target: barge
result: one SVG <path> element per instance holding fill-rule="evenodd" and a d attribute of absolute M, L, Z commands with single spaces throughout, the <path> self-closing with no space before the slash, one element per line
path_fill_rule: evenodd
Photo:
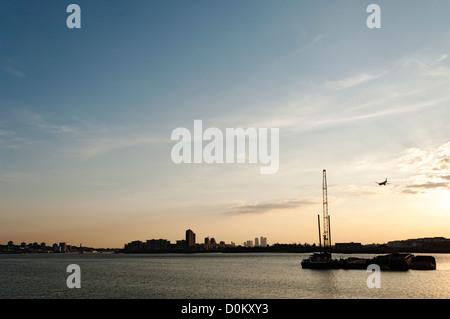
<path fill-rule="evenodd" d="M 309 269 L 367 269 L 368 265 L 375 264 L 379 266 L 380 270 L 397 271 L 408 271 L 409 269 L 418 270 L 436 270 L 436 262 L 434 256 L 415 256 L 412 254 L 401 254 L 395 253 L 377 256 L 373 258 L 362 258 L 352 257 L 345 259 L 331 259 L 331 254 L 315 253 L 307 259 L 305 259 L 301 262 L 302 268 Z"/>
<path fill-rule="evenodd" d="M 323 193 L 323 247 L 321 238 L 320 216 L 318 214 L 319 245 L 320 249 L 320 253 L 315 253 L 301 262 L 302 268 L 313 269 L 367 269 L 368 265 L 375 264 L 379 266 L 380 270 L 407 271 L 410 269 L 419 270 L 436 270 L 436 261 L 434 257 L 430 256 L 415 256 L 410 253 L 394 253 L 377 256 L 373 258 L 357 258 L 353 257 L 346 259 L 332 259 L 331 248 L 331 228 L 330 217 L 328 213 L 328 206 L 327 185 L 326 170 L 323 170 L 323 185 L 322 189 Z"/>

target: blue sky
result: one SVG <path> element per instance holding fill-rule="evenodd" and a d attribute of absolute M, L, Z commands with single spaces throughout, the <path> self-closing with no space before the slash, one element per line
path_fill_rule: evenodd
<path fill-rule="evenodd" d="M 81 8 L 81 29 L 66 28 L 68 1 L 1 1 L 0 6 L 0 195 L 2 221 L 0 241 L 86 242 L 93 245 L 118 246 L 131 240 L 156 238 L 181 239 L 185 229 L 192 228 L 200 238 L 208 236 L 239 243 L 262 235 L 272 242 L 314 242 L 316 238 L 316 216 L 321 210 L 321 174 L 324 167 L 328 171 L 335 240 L 365 242 L 384 241 L 423 236 L 449 236 L 448 199 L 449 98 L 450 6 L 446 1 L 377 1 L 381 8 L 381 30 L 366 27 L 368 1 L 173 1 L 76 1 Z M 170 160 L 171 132 L 178 127 L 193 129 L 193 120 L 202 119 L 205 127 L 280 127 L 280 171 L 272 176 L 259 175 L 259 165 L 176 165 Z M 390 177 L 393 181 L 389 188 L 378 189 L 374 181 Z"/>

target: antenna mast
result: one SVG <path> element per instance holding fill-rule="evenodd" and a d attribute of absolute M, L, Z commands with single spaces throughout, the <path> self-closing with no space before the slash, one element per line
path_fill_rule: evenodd
<path fill-rule="evenodd" d="M 320 215 L 316 216 L 318 217 L 318 222 L 319 238 L 319 245 L 321 251 L 322 249 L 321 238 L 320 223 Z"/>

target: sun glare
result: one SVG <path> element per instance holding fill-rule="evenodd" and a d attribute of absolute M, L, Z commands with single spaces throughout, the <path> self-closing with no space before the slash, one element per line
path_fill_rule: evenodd
<path fill-rule="evenodd" d="M 434 193 L 435 193 L 433 197 L 435 201 L 435 208 L 439 210 L 440 213 L 450 213 L 450 191 L 448 190 L 435 190 Z"/>

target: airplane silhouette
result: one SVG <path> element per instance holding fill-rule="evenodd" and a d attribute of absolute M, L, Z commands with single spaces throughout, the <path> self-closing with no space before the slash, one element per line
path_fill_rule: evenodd
<path fill-rule="evenodd" d="M 381 182 L 375 182 L 380 186 L 384 186 L 388 184 L 389 184 L 387 180 L 387 179 L 386 177 L 385 181 Z"/>

